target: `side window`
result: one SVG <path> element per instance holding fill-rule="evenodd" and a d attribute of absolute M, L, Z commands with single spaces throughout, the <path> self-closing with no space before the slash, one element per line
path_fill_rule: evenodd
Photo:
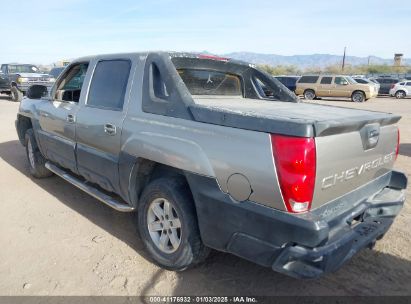
<path fill-rule="evenodd" d="M 6 65 L 2 65 L 1 68 L 2 73 L 5 74 L 7 73 L 6 69 Z"/>
<path fill-rule="evenodd" d="M 318 80 L 319 76 L 303 76 L 299 79 L 298 83 L 316 83 Z"/>
<path fill-rule="evenodd" d="M 320 83 L 323 84 L 331 84 L 332 80 L 332 77 L 324 77 L 322 78 Z"/>
<path fill-rule="evenodd" d="M 263 81 L 258 78 L 255 78 L 254 82 L 257 90 L 260 96 L 261 96 L 264 98 L 268 98 L 272 99 L 275 98 L 274 94 L 275 93 L 271 91 Z"/>
<path fill-rule="evenodd" d="M 88 67 L 88 63 L 81 63 L 74 65 L 68 69 L 62 77 L 59 82 L 56 86 L 56 91 L 54 97 L 55 100 L 65 101 L 78 102 L 80 98 L 81 91 L 84 80 Z"/>
<path fill-rule="evenodd" d="M 122 60 L 106 60 L 98 62 L 94 72 L 88 96 L 87 105 L 102 108 L 116 110 L 121 110 L 123 107 L 126 89 L 131 67 L 131 62 L 128 60 Z"/>
<path fill-rule="evenodd" d="M 348 84 L 348 81 L 343 77 L 335 77 L 334 83 L 338 85 L 343 85 Z"/>
<path fill-rule="evenodd" d="M 407 82 L 406 84 L 407 86 L 411 86 L 411 82 Z"/>

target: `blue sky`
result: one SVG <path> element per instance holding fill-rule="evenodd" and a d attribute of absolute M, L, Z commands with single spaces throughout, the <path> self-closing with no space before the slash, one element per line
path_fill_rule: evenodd
<path fill-rule="evenodd" d="M 0 63 L 9 62 L 29 62 L 43 64 L 93 54 L 150 50 L 202 51 L 206 50 L 218 54 L 241 51 L 286 55 L 324 53 L 341 54 L 345 45 L 349 55 L 362 56 L 373 55 L 391 59 L 394 52 L 403 52 L 407 58 L 411 57 L 411 2 L 363 1 L 298 1 L 245 1 L 239 0 L 231 1 L 215 0 L 193 1 L 182 0 L 146 1 L 48 0 L 26 1 L 14 1 L 0 0 L 0 23 L 2 38 L 0 45 Z"/>

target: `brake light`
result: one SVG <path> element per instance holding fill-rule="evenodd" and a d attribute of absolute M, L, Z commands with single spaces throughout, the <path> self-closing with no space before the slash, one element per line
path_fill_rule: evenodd
<path fill-rule="evenodd" d="M 393 89 L 395 86 L 395 84 L 392 84 L 390 88 L 391 89 Z"/>
<path fill-rule="evenodd" d="M 279 183 L 284 201 L 288 212 L 296 213 L 303 212 L 310 210 L 315 186 L 316 168 L 316 153 L 315 138 L 292 137 L 270 134 L 273 154 L 277 172 Z"/>
<path fill-rule="evenodd" d="M 229 58 L 222 57 L 214 55 L 201 54 L 197 56 L 199 57 L 197 58 L 202 59 L 208 59 L 220 61 L 229 61 Z"/>
<path fill-rule="evenodd" d="M 396 148 L 395 161 L 397 158 L 399 153 L 400 141 L 400 131 L 398 127 L 397 132 L 397 144 Z"/>

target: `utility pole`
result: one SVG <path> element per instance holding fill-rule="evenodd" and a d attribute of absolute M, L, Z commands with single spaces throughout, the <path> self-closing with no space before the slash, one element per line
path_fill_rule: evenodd
<path fill-rule="evenodd" d="M 345 64 L 346 52 L 346 47 L 344 47 L 344 51 L 342 65 L 342 71 L 344 71 Z"/>

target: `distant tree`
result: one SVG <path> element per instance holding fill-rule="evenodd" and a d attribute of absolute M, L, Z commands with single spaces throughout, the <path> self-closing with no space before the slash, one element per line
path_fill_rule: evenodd
<path fill-rule="evenodd" d="M 301 70 L 299 70 L 296 66 L 292 65 L 283 65 L 273 66 L 265 64 L 263 65 L 258 65 L 258 69 L 259 68 L 263 70 L 272 75 L 297 75 L 301 74 Z"/>
<path fill-rule="evenodd" d="M 389 65 L 362 65 L 354 66 L 347 64 L 342 72 L 341 65 L 337 64 L 331 65 L 325 67 L 315 66 L 308 67 L 304 69 L 301 69 L 296 66 L 292 65 L 282 65 L 274 66 L 265 64 L 257 66 L 261 69 L 272 75 L 290 75 L 313 74 L 319 74 L 323 73 L 332 74 L 342 74 L 353 75 L 357 74 L 361 75 L 372 74 L 392 74 L 411 73 L 411 67 L 409 66 L 397 67 Z"/>

